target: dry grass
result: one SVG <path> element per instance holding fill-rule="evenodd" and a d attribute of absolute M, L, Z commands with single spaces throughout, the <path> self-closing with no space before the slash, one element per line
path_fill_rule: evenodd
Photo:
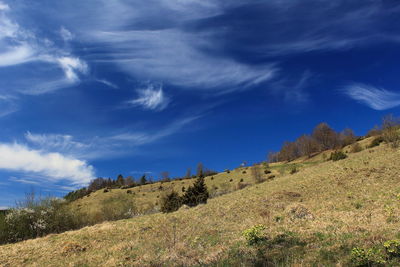
<path fill-rule="evenodd" d="M 0 266 L 165 266 L 213 264 L 221 266 L 233 265 L 228 259 L 239 252 L 245 255 L 253 253 L 251 249 L 247 248 L 241 235 L 242 231 L 256 224 L 266 224 L 268 235 L 272 238 L 286 232 L 295 233 L 304 242 L 302 255 L 289 254 L 286 264 L 303 265 L 346 265 L 350 249 L 355 246 L 368 247 L 398 236 L 400 227 L 399 208 L 400 201 L 397 197 L 400 192 L 400 168 L 399 164 L 400 152 L 384 145 L 349 155 L 347 159 L 335 162 L 323 162 L 319 164 L 309 164 L 293 175 L 287 174 L 270 181 L 255 185 L 209 200 L 208 204 L 189 209 L 183 209 L 170 214 L 154 214 L 113 222 L 108 222 L 79 230 L 9 245 L 0 246 Z M 271 257 L 284 250 L 297 252 L 296 247 L 271 250 Z M 149 195 L 159 193 L 150 191 L 158 185 L 148 185 L 146 189 Z M 242 178 L 240 170 L 229 173 L 238 175 L 237 180 Z M 82 200 L 80 204 L 91 205 L 88 198 Z M 229 180 L 227 174 L 223 172 L 221 180 Z M 215 177 L 213 181 L 207 180 L 211 186 L 219 180 Z M 251 182 L 248 175 L 244 182 Z M 280 168 L 279 164 L 274 164 L 273 168 Z"/>

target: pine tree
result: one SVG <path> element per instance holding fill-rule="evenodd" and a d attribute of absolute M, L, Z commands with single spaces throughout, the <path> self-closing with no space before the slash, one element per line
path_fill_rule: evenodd
<path fill-rule="evenodd" d="M 182 198 L 183 198 L 183 204 L 185 204 L 191 207 L 193 207 L 199 204 L 203 203 L 207 203 L 207 199 L 209 198 L 209 193 L 205 184 L 204 177 L 199 177 L 192 186 L 189 186 Z"/>
<path fill-rule="evenodd" d="M 120 175 L 122 174 L 118 175 L 116 182 L 117 186 L 123 186 L 124 184 L 124 179 L 122 175 Z"/>
<path fill-rule="evenodd" d="M 141 178 L 140 180 L 140 184 L 143 185 L 144 185 L 148 182 L 147 181 L 145 173 Z"/>

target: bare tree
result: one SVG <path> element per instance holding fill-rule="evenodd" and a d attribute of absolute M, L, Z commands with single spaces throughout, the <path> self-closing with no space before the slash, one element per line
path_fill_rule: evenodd
<path fill-rule="evenodd" d="M 191 168 L 188 168 L 185 175 L 185 178 L 191 178 Z"/>
<path fill-rule="evenodd" d="M 340 140 L 341 144 L 343 147 L 354 143 L 356 142 L 357 138 L 354 133 L 352 129 L 348 128 L 345 128 L 340 134 Z"/>
<path fill-rule="evenodd" d="M 308 135 L 303 135 L 296 140 L 296 141 L 300 155 L 303 156 L 311 157 L 312 153 L 316 152 L 319 150 L 319 146 L 315 139 Z"/>
<path fill-rule="evenodd" d="M 161 172 L 161 177 L 163 182 L 169 182 L 170 180 L 169 173 L 168 171 L 165 171 Z"/>
<path fill-rule="evenodd" d="M 320 150 L 334 149 L 334 148 L 338 147 L 339 143 L 339 141 L 338 134 L 326 123 L 321 123 L 315 127 L 313 131 L 312 137 L 321 145 Z"/>
<path fill-rule="evenodd" d="M 260 165 L 256 164 L 254 164 L 251 169 L 251 175 L 255 182 L 256 183 L 260 183 L 264 181 L 263 177 L 262 176 L 262 170 Z"/>
<path fill-rule="evenodd" d="M 197 177 L 204 177 L 204 167 L 202 163 L 200 163 L 202 162 L 198 163 L 197 168 Z"/>
<path fill-rule="evenodd" d="M 400 143 L 400 137 L 399 133 L 400 125 L 400 120 L 399 118 L 395 118 L 392 114 L 390 114 L 383 117 L 382 122 L 382 136 L 385 142 L 389 144 L 394 148 L 395 148 L 399 147 Z"/>

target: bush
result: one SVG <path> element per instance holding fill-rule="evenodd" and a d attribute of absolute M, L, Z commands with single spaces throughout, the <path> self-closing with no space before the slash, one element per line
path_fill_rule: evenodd
<path fill-rule="evenodd" d="M 296 166 L 292 166 L 290 170 L 290 174 L 294 174 L 294 173 L 298 172 L 298 170 Z"/>
<path fill-rule="evenodd" d="M 335 161 L 341 160 L 347 158 L 347 155 L 341 151 L 336 151 L 332 153 L 331 152 L 330 160 Z"/>
<path fill-rule="evenodd" d="M 252 227 L 243 231 L 242 234 L 243 236 L 246 240 L 248 246 L 253 246 L 258 245 L 266 241 L 268 239 L 267 238 L 264 232 L 266 228 L 265 225 L 261 224 L 260 224 Z"/>
<path fill-rule="evenodd" d="M 359 143 L 355 143 L 351 145 L 350 152 L 352 153 L 356 153 L 362 151 L 362 148 L 360 144 Z"/>
<path fill-rule="evenodd" d="M 368 249 L 358 248 L 353 248 L 351 254 L 351 259 L 352 263 L 356 266 L 368 266 L 381 265 L 385 263 L 385 261 L 380 252 L 382 251 L 372 248 Z"/>
<path fill-rule="evenodd" d="M 170 193 L 166 194 L 162 196 L 161 201 L 161 208 L 160 210 L 165 213 L 172 212 L 173 212 L 179 209 L 182 205 L 182 199 L 177 192 L 173 191 Z"/>
<path fill-rule="evenodd" d="M 388 254 L 392 257 L 399 257 L 400 255 L 400 240 L 391 240 L 384 242 L 384 244 L 383 245 L 387 253 Z"/>
<path fill-rule="evenodd" d="M 101 202 L 102 207 L 101 208 L 101 213 L 97 220 L 90 223 L 98 223 L 102 221 L 114 221 L 116 220 L 132 218 L 137 212 L 134 202 L 132 198 L 126 195 L 122 195 L 118 196 L 111 197 L 106 199 Z"/>
<path fill-rule="evenodd" d="M 380 145 L 381 142 L 382 144 L 383 140 L 384 142 L 383 137 L 379 136 L 380 137 L 375 137 L 371 142 L 368 147 L 368 148 L 372 148 Z"/>
<path fill-rule="evenodd" d="M 266 174 L 270 174 L 272 172 L 269 170 L 264 170 L 265 175 Z"/>
<path fill-rule="evenodd" d="M 38 237 L 53 233 L 58 233 L 69 230 L 80 228 L 81 222 L 77 219 L 81 216 L 74 216 L 70 210 L 68 209 L 63 200 L 54 198 L 45 198 L 37 201 L 33 199 L 24 203 L 25 205 L 18 208 L 12 209 L 6 214 L 3 214 L 0 218 L 0 243 L 6 243 L 15 242 Z"/>

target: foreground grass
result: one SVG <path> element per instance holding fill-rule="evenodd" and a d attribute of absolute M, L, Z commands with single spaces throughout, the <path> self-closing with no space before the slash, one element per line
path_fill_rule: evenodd
<path fill-rule="evenodd" d="M 208 204 L 189 209 L 183 209 L 171 214 L 156 214 L 143 216 L 131 219 L 105 223 L 65 233 L 3 246 L 0 246 L 0 266 L 170 266 L 207 265 L 213 266 L 254 265 L 258 258 L 273 265 L 349 265 L 350 250 L 354 247 L 371 247 L 387 240 L 399 237 L 400 222 L 399 218 L 400 168 L 399 163 L 400 151 L 381 146 L 350 155 L 347 159 L 335 162 L 325 162 L 307 167 L 292 175 L 283 175 L 277 179 L 253 186 L 209 200 Z M 240 232 L 256 224 L 265 224 L 271 244 L 268 250 L 260 252 L 246 246 Z"/>

